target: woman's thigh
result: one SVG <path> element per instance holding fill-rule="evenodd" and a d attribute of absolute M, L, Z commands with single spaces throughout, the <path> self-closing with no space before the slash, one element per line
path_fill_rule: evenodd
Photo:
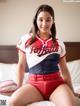
<path fill-rule="evenodd" d="M 29 84 L 27 84 L 23 86 L 16 91 L 15 90 L 15 94 L 14 92 L 9 101 L 10 106 L 25 106 L 27 104 L 34 102 L 43 100 L 43 98 L 39 91 L 33 86 Z"/>
<path fill-rule="evenodd" d="M 58 86 L 52 94 L 51 94 L 49 99 L 54 102 L 56 106 L 76 106 L 76 102 L 75 97 L 73 93 L 69 87 L 68 88 L 67 84 L 63 84 L 59 86 Z"/>

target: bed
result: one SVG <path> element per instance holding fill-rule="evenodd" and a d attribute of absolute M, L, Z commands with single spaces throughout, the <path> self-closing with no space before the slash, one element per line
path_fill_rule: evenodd
<path fill-rule="evenodd" d="M 1 45 L 0 48 L 0 83 L 5 82 L 3 81 L 13 80 L 15 83 L 16 64 L 17 66 L 18 58 L 18 53 L 15 45 Z M 64 42 L 66 47 L 67 55 L 66 53 L 67 64 L 71 74 L 72 80 L 73 85 L 75 92 L 80 92 L 80 75 L 79 77 L 80 73 L 80 42 Z M 38 102 L 30 104 L 29 106 L 55 106 L 52 102 L 46 101 L 40 101 L 42 102 Z M 0 106 L 4 106 L 4 103 L 7 106 L 8 106 L 7 101 L 10 97 L 9 95 L 1 94 L 0 95 Z M 24 82 L 28 79 L 28 73 L 29 72 L 25 73 Z M 77 97 L 76 100 L 77 98 L 77 103 L 78 105 L 76 106 L 80 106 L 80 101 Z"/>

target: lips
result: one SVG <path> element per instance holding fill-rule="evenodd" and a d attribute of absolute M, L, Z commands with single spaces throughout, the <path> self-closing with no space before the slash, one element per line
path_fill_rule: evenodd
<path fill-rule="evenodd" d="M 48 27 L 40 27 L 44 30 L 48 29 Z"/>

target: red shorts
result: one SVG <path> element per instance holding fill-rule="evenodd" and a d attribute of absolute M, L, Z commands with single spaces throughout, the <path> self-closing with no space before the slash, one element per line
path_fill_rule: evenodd
<path fill-rule="evenodd" d="M 61 76 L 60 77 L 60 73 L 58 72 L 55 73 L 43 75 L 41 75 L 37 74 L 39 75 L 31 74 L 30 73 L 29 80 L 28 82 L 32 85 L 36 87 L 40 92 L 44 98 L 44 99 L 48 100 L 49 98 L 49 97 L 54 90 L 61 84 L 65 83 Z"/>

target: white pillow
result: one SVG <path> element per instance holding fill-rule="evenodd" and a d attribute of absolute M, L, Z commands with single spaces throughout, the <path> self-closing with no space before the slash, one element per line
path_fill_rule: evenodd
<path fill-rule="evenodd" d="M 12 64 L 0 63 L 0 82 L 8 80 L 14 80 L 12 81 L 16 82 L 16 74 L 17 68 L 17 64 Z M 26 74 L 25 72 L 23 84 L 24 83 L 28 80 L 28 73 L 29 75 L 28 71 Z"/>
<path fill-rule="evenodd" d="M 80 60 L 73 60 L 75 61 L 68 62 L 67 65 L 71 76 L 73 84 L 74 83 L 80 83 Z"/>
<path fill-rule="evenodd" d="M 10 64 L 0 63 L 0 83 L 1 81 L 10 80 L 15 80 L 15 76 L 17 65 L 18 64 Z"/>

